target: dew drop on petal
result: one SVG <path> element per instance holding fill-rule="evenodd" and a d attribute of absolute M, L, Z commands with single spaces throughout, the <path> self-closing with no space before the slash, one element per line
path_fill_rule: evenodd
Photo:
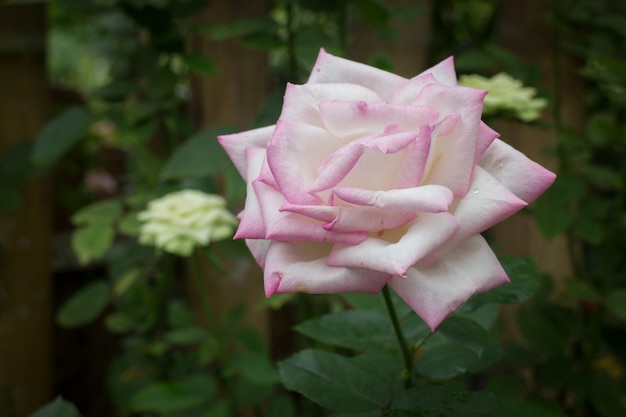
<path fill-rule="evenodd" d="M 480 190 L 477 188 L 476 187 L 473 191 L 474 194 L 479 194 Z"/>

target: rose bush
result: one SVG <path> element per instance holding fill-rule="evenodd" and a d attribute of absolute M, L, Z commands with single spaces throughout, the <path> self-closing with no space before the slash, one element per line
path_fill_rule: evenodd
<path fill-rule="evenodd" d="M 146 210 L 138 214 L 138 218 L 142 223 L 139 236 L 139 243 L 151 245 L 177 255 L 184 256 L 191 255 L 195 247 L 208 245 L 212 241 L 222 240 L 231 236 L 237 222 L 235 217 L 226 208 L 226 200 L 218 195 L 208 194 L 195 190 L 188 189 L 168 194 L 160 198 L 150 201 Z"/>
<path fill-rule="evenodd" d="M 457 86 L 452 57 L 411 79 L 327 54 L 322 48 L 306 85 L 287 85 L 282 113 L 275 125 L 218 138 L 247 184 L 247 197 L 235 238 L 244 238 L 256 260 L 263 269 L 266 295 L 303 291 L 313 293 L 378 293 L 387 283 L 433 330 L 446 316 L 474 294 L 508 282 L 506 274 L 480 233 L 527 205 L 551 185 L 556 176 L 497 138 L 498 134 L 480 120 L 486 91 Z"/>

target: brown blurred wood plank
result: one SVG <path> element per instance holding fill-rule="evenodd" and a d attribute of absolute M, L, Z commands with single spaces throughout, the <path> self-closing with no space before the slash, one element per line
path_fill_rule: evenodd
<path fill-rule="evenodd" d="M 561 112 L 564 124 L 579 130 L 584 120 L 584 103 L 580 98 L 584 96 L 583 81 L 576 73 L 578 69 L 575 64 L 564 65 L 562 73 L 555 74 L 554 29 L 547 19 L 550 3 L 539 0 L 530 0 L 523 3 L 507 0 L 502 2 L 499 38 L 500 44 L 515 53 L 523 62 L 536 64 L 544 74 L 543 87 L 553 93 L 556 81 L 562 82 Z M 501 246 L 501 253 L 519 256 L 529 256 L 537 259 L 541 270 L 550 274 L 558 280 L 571 275 L 572 271 L 567 241 L 562 235 L 549 241 L 542 237 L 531 216 L 518 214 L 493 228 L 491 235 L 495 243 Z M 514 122 L 500 123 L 496 128 L 501 134 L 502 139 L 544 166 L 554 171 L 558 168 L 556 159 L 546 155 L 545 149 L 556 146 L 556 129 L 543 129 Z M 549 108 L 544 111 L 544 120 L 554 122 Z"/>
<path fill-rule="evenodd" d="M 204 54 L 212 59 L 218 68 L 217 77 L 195 77 L 192 81 L 192 113 L 196 121 L 203 127 L 209 127 L 218 124 L 228 124 L 241 129 L 249 128 L 253 117 L 259 110 L 270 89 L 267 73 L 267 53 L 243 46 L 234 40 L 211 41 L 208 36 L 198 36 L 192 40 L 191 49 L 195 52 Z M 194 17 L 193 24 L 212 25 L 230 24 L 243 19 L 253 19 L 263 17 L 269 13 L 271 2 L 267 0 L 255 1 L 216 1 L 210 2 L 209 6 Z"/>
<path fill-rule="evenodd" d="M 204 129 L 218 125 L 229 125 L 241 130 L 250 129 L 253 118 L 260 109 L 270 90 L 270 82 L 267 72 L 267 54 L 241 45 L 233 40 L 212 41 L 205 36 L 199 36 L 191 41 L 191 49 L 196 53 L 201 53 L 213 60 L 218 70 L 217 77 L 195 77 L 192 81 L 192 94 L 191 113 L 196 123 Z M 238 304 L 243 303 L 247 306 L 246 323 L 267 334 L 268 315 L 264 312 L 255 311 L 254 306 L 264 298 L 262 271 L 249 256 L 235 263 L 225 260 L 226 274 L 220 274 L 205 263 L 206 286 L 199 290 L 209 292 L 214 313 L 222 317 L 229 309 Z M 252 19 L 266 16 L 270 9 L 270 1 L 214 1 L 194 17 L 193 24 L 208 25 L 228 24 L 244 19 Z M 197 285 L 192 285 L 192 297 L 198 306 L 199 301 Z M 202 308 L 196 307 L 196 311 L 200 312 Z"/>
<path fill-rule="evenodd" d="M 25 183 L 21 188 L 23 203 L 19 210 L 11 212 L 0 212 L 0 247 L 3 253 L 0 259 L 0 390 L 12 392 L 16 410 L 21 414 L 28 414 L 52 398 L 52 351 L 51 334 L 52 330 L 51 301 L 50 248 L 51 194 L 46 179 Z M 45 52 L 45 7 L 41 5 L 23 5 L 7 6 L 1 3 L 0 8 L 0 104 L 0 154 L 18 143 L 32 140 L 48 117 L 48 87 L 46 79 Z"/>

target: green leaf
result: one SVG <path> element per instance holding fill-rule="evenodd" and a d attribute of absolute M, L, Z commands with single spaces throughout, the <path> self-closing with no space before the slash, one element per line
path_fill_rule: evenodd
<path fill-rule="evenodd" d="M 6 3 L 7 5 L 12 4 L 30 4 L 43 3 L 47 3 L 51 0 L 7 0 Z"/>
<path fill-rule="evenodd" d="M 138 268 L 131 268 L 116 279 L 115 284 L 113 288 L 113 293 L 115 297 L 119 297 L 126 293 L 143 275 L 143 271 Z"/>
<path fill-rule="evenodd" d="M 110 300 L 111 292 L 108 284 L 104 281 L 95 281 L 82 288 L 63 304 L 59 310 L 56 317 L 57 322 L 61 327 L 70 328 L 81 326 L 94 320 L 104 311 Z"/>
<path fill-rule="evenodd" d="M 342 297 L 352 306 L 358 309 L 366 310 L 375 312 L 385 316 L 387 316 L 387 309 L 383 297 L 379 294 L 364 294 L 356 293 L 354 294 L 342 294 Z M 399 317 L 403 317 L 409 314 L 414 314 L 410 307 L 394 292 L 391 292 L 392 299 L 394 307 Z"/>
<path fill-rule="evenodd" d="M 498 417 L 507 416 L 498 398 L 488 392 L 474 392 L 462 390 L 457 387 L 449 387 L 445 386 L 429 386 L 415 387 L 401 393 L 392 403 L 390 417 Z"/>
<path fill-rule="evenodd" d="M 291 397 L 283 394 L 279 394 L 272 399 L 268 406 L 267 411 L 265 415 L 269 417 L 297 417 L 294 401 Z"/>
<path fill-rule="evenodd" d="M 373 66 L 380 69 L 391 72 L 394 72 L 395 68 L 393 62 L 389 56 L 383 53 L 379 52 L 371 55 L 368 60 L 368 65 Z"/>
<path fill-rule="evenodd" d="M 22 204 L 22 199 L 18 189 L 13 186 L 6 184 L 0 184 L 0 209 L 7 210 L 15 210 L 19 208 Z"/>
<path fill-rule="evenodd" d="M 209 336 L 205 330 L 197 326 L 190 325 L 188 326 L 173 330 L 166 333 L 165 337 L 170 343 L 178 345 L 191 345 L 199 343 L 208 340 Z"/>
<path fill-rule="evenodd" d="M 261 308 L 268 307 L 274 310 L 279 310 L 287 303 L 297 295 L 294 293 L 290 293 L 288 294 L 275 294 L 269 297 L 262 300 L 260 304 Z"/>
<path fill-rule="evenodd" d="M 240 353 L 233 359 L 231 368 L 227 371 L 229 375 L 239 374 L 246 380 L 256 385 L 272 385 L 278 382 L 279 378 L 276 370 L 266 355 L 259 352 L 248 351 L 244 351 Z"/>
<path fill-rule="evenodd" d="M 72 236 L 72 246 L 81 264 L 86 264 L 93 260 L 96 260 L 103 256 L 112 245 L 114 234 L 114 229 L 108 224 L 93 223 L 75 230 Z"/>
<path fill-rule="evenodd" d="M 128 126 L 136 125 L 147 121 L 155 116 L 157 111 L 157 107 L 154 103 L 148 102 L 140 102 L 134 102 L 127 104 L 124 110 L 124 115 L 125 121 Z"/>
<path fill-rule="evenodd" d="M 238 406 L 252 406 L 259 405 L 267 401 L 275 391 L 275 387 L 272 385 L 258 385 L 244 379 L 235 379 L 233 383 L 233 395 L 238 401 Z"/>
<path fill-rule="evenodd" d="M 380 410 L 372 410 L 374 411 L 366 412 L 359 412 L 355 413 L 349 412 L 342 412 L 334 413 L 329 417 L 378 417 L 382 416 Z"/>
<path fill-rule="evenodd" d="M 578 219 L 574 222 L 573 227 L 574 232 L 584 241 L 593 245 L 597 245 L 601 243 L 604 237 L 605 222 L 600 220 L 594 220 L 587 217 L 583 217 Z"/>
<path fill-rule="evenodd" d="M 272 51 L 284 47 L 284 42 L 281 38 L 278 33 L 272 32 L 257 32 L 251 34 L 245 35 L 240 39 L 241 44 L 249 48 L 263 50 L 268 51 Z"/>
<path fill-rule="evenodd" d="M 209 76 L 214 77 L 218 75 L 218 70 L 214 62 L 210 58 L 205 55 L 199 54 L 190 54 L 185 57 L 185 61 L 191 71 L 197 74 L 201 75 L 205 75 Z"/>
<path fill-rule="evenodd" d="M 357 350 L 368 350 L 374 347 L 390 349 L 396 349 L 397 343 L 389 318 L 373 312 L 362 310 L 349 310 L 330 314 L 308 320 L 295 327 L 297 331 L 315 340 L 332 345 Z"/>
<path fill-rule="evenodd" d="M 261 127 L 273 124 L 278 120 L 281 112 L 285 93 L 285 89 L 281 88 L 273 91 L 272 93 L 268 95 L 262 104 L 259 111 L 255 116 L 253 122 L 253 127 Z"/>
<path fill-rule="evenodd" d="M 586 136 L 591 144 L 592 144 L 599 148 L 609 146 L 615 138 L 619 137 L 620 131 L 616 124 L 613 116 L 609 113 L 594 113 L 588 120 L 586 126 Z"/>
<path fill-rule="evenodd" d="M 214 396 L 216 392 L 216 384 L 213 378 L 205 375 L 197 375 L 176 381 L 153 382 L 138 392 L 131 398 L 130 409 L 136 412 L 171 413 L 182 412 L 209 402 Z"/>
<path fill-rule="evenodd" d="M 233 164 L 228 164 L 225 168 L 223 172 L 224 176 L 225 188 L 225 198 L 230 202 L 236 202 L 244 199 L 246 195 L 246 183 L 238 172 Z"/>
<path fill-rule="evenodd" d="M 389 17 L 389 11 L 380 2 L 373 0 L 352 0 L 352 4 L 358 13 L 368 25 L 376 29 L 383 29 L 388 25 Z"/>
<path fill-rule="evenodd" d="M 14 183 L 28 180 L 33 178 L 41 172 L 41 168 L 37 167 L 32 161 L 33 144 L 29 142 L 20 142 L 11 148 L 3 154 L 0 160 L 0 175 L 6 180 Z"/>
<path fill-rule="evenodd" d="M 74 106 L 69 108 L 47 124 L 40 132 L 34 143 L 33 158 L 34 163 L 47 166 L 57 160 L 60 156 L 71 148 L 87 131 L 93 119 L 91 114 L 83 107 Z"/>
<path fill-rule="evenodd" d="M 458 310 L 455 314 L 456 316 L 466 318 L 472 320 L 488 332 L 493 328 L 498 319 L 500 309 L 500 305 L 496 303 L 486 303 L 475 309 L 470 311 L 464 311 L 464 309 Z"/>
<path fill-rule="evenodd" d="M 493 302 L 503 304 L 516 304 L 524 302 L 531 298 L 540 287 L 543 277 L 534 259 L 518 257 L 500 257 L 499 260 L 510 279 L 510 283 L 495 288 L 489 291 L 473 296 L 462 309 L 467 310 L 472 310 L 484 304 Z"/>
<path fill-rule="evenodd" d="M 479 358 L 489 343 L 489 334 L 477 323 L 470 319 L 457 316 L 450 316 L 444 320 L 438 328 L 437 331 L 444 335 L 447 339 L 475 353 Z"/>
<path fill-rule="evenodd" d="M 265 17 L 267 18 L 255 19 L 239 19 L 232 23 L 216 26 L 211 31 L 211 40 L 223 40 L 255 33 L 267 31 L 271 32 L 275 30 L 276 24 L 272 19 Z"/>
<path fill-rule="evenodd" d="M 122 213 L 122 205 L 120 201 L 113 199 L 107 200 L 96 202 L 84 207 L 72 215 L 71 221 L 76 225 L 82 225 L 99 223 L 108 225 L 114 223 Z"/>
<path fill-rule="evenodd" d="M 553 306 L 547 306 L 540 308 L 537 307 L 522 309 L 518 312 L 518 321 L 519 327 L 523 335 L 536 351 L 548 354 L 557 354 L 566 351 L 571 337 L 572 337 L 575 320 L 573 312 L 564 308 Z"/>
<path fill-rule="evenodd" d="M 134 327 L 134 323 L 130 317 L 125 314 L 121 313 L 113 313 L 105 316 L 105 325 L 107 329 L 113 333 L 125 333 L 131 331 Z"/>
<path fill-rule="evenodd" d="M 229 163 L 229 159 L 225 152 L 217 140 L 217 136 L 232 131 L 232 129 L 225 127 L 216 127 L 195 135 L 180 146 L 168 160 L 160 175 L 162 179 L 166 180 L 171 179 L 183 179 L 191 177 L 199 177 L 214 174 L 221 173 Z"/>
<path fill-rule="evenodd" d="M 613 168 L 599 165 L 586 165 L 581 168 L 581 175 L 592 185 L 602 190 L 611 191 L 621 189 L 622 185 L 622 181 L 619 171 Z"/>
<path fill-rule="evenodd" d="M 383 407 L 387 403 L 387 399 L 375 397 L 379 381 L 361 367 L 348 359 L 337 354 L 316 350 L 304 350 L 286 360 L 279 363 L 279 371 L 282 380 L 287 389 L 298 392 L 320 405 L 334 410 L 343 411 L 363 412 Z"/>
<path fill-rule="evenodd" d="M 545 237 L 549 239 L 554 237 L 566 231 L 574 220 L 573 211 L 569 204 L 583 198 L 586 188 L 585 183 L 576 177 L 564 174 L 558 176 L 554 183 L 537 201 L 534 208 L 534 216 L 538 226 Z"/>
<path fill-rule="evenodd" d="M 572 211 L 568 208 L 557 205 L 546 199 L 539 199 L 535 205 L 534 210 L 534 216 L 538 226 L 542 233 L 547 239 L 551 239 L 560 234 L 565 232 L 571 224 L 573 220 L 573 216 Z"/>
<path fill-rule="evenodd" d="M 437 346 L 432 348 L 421 355 L 415 363 L 415 370 L 421 375 L 434 379 L 441 380 L 450 379 L 468 373 L 472 369 L 478 366 L 479 362 L 479 357 L 473 352 L 457 344 L 448 343 L 446 344 Z"/>
<path fill-rule="evenodd" d="M 597 290 L 587 283 L 579 279 L 571 279 L 566 282 L 567 286 L 567 294 L 571 297 L 576 300 L 598 302 L 602 301 L 602 296 Z"/>
<path fill-rule="evenodd" d="M 597 416 L 602 417 L 624 416 L 626 413 L 626 407 L 624 404 L 623 396 L 624 394 L 623 385 L 619 384 L 603 371 L 595 371 L 588 376 L 589 380 L 589 396 Z"/>
<path fill-rule="evenodd" d="M 40 408 L 28 417 L 80 417 L 80 414 L 77 408 L 71 403 L 58 396 L 56 399 Z"/>
<path fill-rule="evenodd" d="M 564 351 L 563 353 L 550 356 L 536 366 L 534 372 L 534 380 L 536 384 L 544 389 L 552 389 L 557 390 L 569 385 L 569 384 L 575 377 L 572 367 L 571 358 L 567 357 Z"/>
<path fill-rule="evenodd" d="M 190 325 L 193 321 L 193 314 L 187 305 L 180 300 L 173 299 L 169 302 L 168 306 L 167 317 L 168 325 L 171 327 L 180 327 Z"/>
<path fill-rule="evenodd" d="M 505 411 L 504 415 L 508 417 L 530 417 L 528 416 L 537 417 L 566 417 L 566 415 L 557 410 L 548 409 L 542 405 L 524 400 L 526 401 L 500 400 L 503 406 Z"/>
<path fill-rule="evenodd" d="M 616 289 L 618 290 L 613 290 L 606 295 L 605 302 L 606 307 L 614 314 L 622 320 L 626 320 L 626 289 Z"/>
<path fill-rule="evenodd" d="M 203 414 L 203 417 L 229 417 L 230 409 L 229 404 L 227 400 L 217 400 L 212 403 L 205 414 Z"/>

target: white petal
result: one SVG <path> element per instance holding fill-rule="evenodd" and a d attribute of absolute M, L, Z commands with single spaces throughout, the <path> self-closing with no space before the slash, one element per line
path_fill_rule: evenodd
<path fill-rule="evenodd" d="M 407 278 L 394 277 L 390 280 L 389 284 L 396 292 L 426 323 L 433 330 L 451 313 L 476 293 L 483 292 L 492 288 L 509 282 L 508 278 L 495 255 L 491 250 L 485 240 L 479 234 L 466 241 L 444 257 L 438 262 L 427 268 L 417 267 L 410 269 L 407 273 Z"/>

